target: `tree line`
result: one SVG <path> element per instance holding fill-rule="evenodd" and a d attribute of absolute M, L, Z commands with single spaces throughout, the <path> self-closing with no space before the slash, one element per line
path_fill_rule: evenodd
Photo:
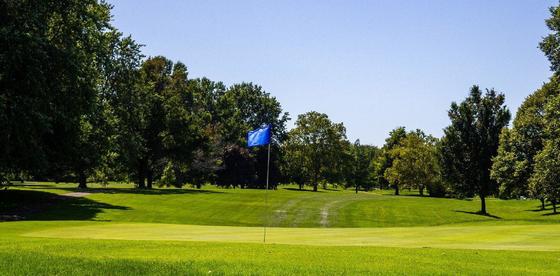
<path fill-rule="evenodd" d="M 246 133 L 264 124 L 272 125 L 271 188 L 281 183 L 295 183 L 302 189 L 309 185 L 316 192 L 320 186 L 337 185 L 356 190 L 393 189 L 397 196 L 402 189 L 416 189 L 420 195 L 463 197 L 481 197 L 481 213 L 486 214 L 485 198 L 492 196 L 507 198 L 535 198 L 552 204 L 555 212 L 560 193 L 560 89 L 558 77 L 560 65 L 560 8 L 551 7 L 551 17 L 545 21 L 551 32 L 539 45 L 550 61 L 553 75 L 540 89 L 529 95 L 519 109 L 510 128 L 511 115 L 505 104 L 505 95 L 492 89 L 483 90 L 474 85 L 463 102 L 451 104 L 448 114 L 450 122 L 440 139 L 418 130 L 409 130 L 399 127 L 390 132 L 382 147 L 361 144 L 359 140 L 349 142 L 343 123 L 332 122 L 326 114 L 313 111 L 297 116 L 294 129 L 287 129 L 289 114 L 283 111 L 280 102 L 257 84 L 246 82 L 230 85 L 204 78 L 190 78 L 187 65 L 162 56 L 144 57 L 142 46 L 131 37 L 123 35 L 111 22 L 111 6 L 104 1 L 88 0 L 1 1 L 0 38 L 0 182 L 5 185 L 12 181 L 26 179 L 77 182 L 80 188 L 87 188 L 87 182 L 132 181 L 139 188 L 151 188 L 155 185 L 181 187 L 189 183 L 199 188 L 205 184 L 236 188 L 264 188 L 266 173 L 266 149 L 245 147 Z"/>

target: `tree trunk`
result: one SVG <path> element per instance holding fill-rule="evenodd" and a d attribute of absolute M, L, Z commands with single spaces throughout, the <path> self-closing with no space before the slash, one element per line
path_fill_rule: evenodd
<path fill-rule="evenodd" d="M 152 189 L 153 185 L 152 186 L 153 182 L 153 171 L 150 169 L 148 169 L 147 172 L 147 187 L 148 189 Z"/>
<path fill-rule="evenodd" d="M 486 210 L 486 206 L 485 197 L 484 195 L 480 195 L 481 203 L 481 209 L 480 213 L 483 214 L 487 214 Z"/>
<path fill-rule="evenodd" d="M 551 200 L 551 201 L 553 208 L 553 213 L 556 214 L 557 212 L 556 204 L 556 200 L 554 199 L 555 200 Z"/>
<path fill-rule="evenodd" d="M 303 183 L 299 183 L 299 190 L 303 190 Z"/>
<path fill-rule="evenodd" d="M 399 188 L 397 184 L 395 184 L 394 187 L 395 191 L 395 195 L 399 195 Z"/>
<path fill-rule="evenodd" d="M 355 188 L 355 193 L 358 194 L 359 186 L 360 185 L 356 185 Z"/>
<path fill-rule="evenodd" d="M 139 162 L 138 171 L 138 175 L 137 184 L 138 188 L 143 189 L 145 188 L 145 169 L 144 162 L 142 161 Z"/>
<path fill-rule="evenodd" d="M 314 176 L 313 187 L 313 191 L 316 192 L 317 192 L 318 188 L 318 173 L 315 173 Z"/>
<path fill-rule="evenodd" d="M 201 189 L 202 184 L 201 183 L 197 183 L 196 186 L 197 189 Z"/>
<path fill-rule="evenodd" d="M 79 189 L 87 189 L 87 179 L 84 171 L 82 169 L 78 174 L 78 181 L 79 185 L 78 186 Z"/>
<path fill-rule="evenodd" d="M 541 204 L 541 210 L 545 210 L 545 199 L 544 198 L 540 198 Z"/>
<path fill-rule="evenodd" d="M 424 185 L 420 185 L 419 188 L 419 192 L 420 196 L 423 196 L 424 194 Z"/>

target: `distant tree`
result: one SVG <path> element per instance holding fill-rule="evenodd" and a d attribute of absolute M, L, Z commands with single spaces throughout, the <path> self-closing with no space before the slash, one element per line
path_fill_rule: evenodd
<path fill-rule="evenodd" d="M 463 196 L 472 196 L 477 193 L 481 200 L 481 214 L 487 214 L 485 197 L 497 193 L 497 186 L 495 181 L 490 178 L 490 171 L 492 164 L 492 159 L 497 153 L 500 133 L 510 120 L 510 112 L 504 104 L 505 98 L 503 94 L 498 94 L 493 90 L 489 90 L 483 95 L 478 86 L 473 86 L 468 97 L 460 104 L 452 103 L 449 113 L 451 125 L 444 129 L 444 135 L 441 146 L 443 161 L 443 175 L 452 186 L 456 194 Z"/>
<path fill-rule="evenodd" d="M 162 56 L 157 56 L 145 60 L 138 69 L 128 68 L 124 72 L 125 79 L 121 83 L 127 83 L 129 87 L 119 87 L 114 96 L 113 106 L 118 120 L 118 135 L 119 153 L 122 161 L 126 164 L 125 169 L 135 177 L 138 188 L 152 188 L 153 182 L 160 177 L 165 167 L 173 168 L 183 168 L 190 164 L 194 153 L 203 142 L 203 121 L 193 109 L 193 95 L 188 91 L 187 68 L 180 62 L 174 63 Z"/>
<path fill-rule="evenodd" d="M 333 171 L 337 169 L 338 160 L 343 153 L 345 143 L 347 143 L 346 139 L 345 128 L 342 123 L 332 123 L 326 114 L 315 112 L 309 112 L 304 114 L 299 115 L 294 128 L 289 132 L 287 142 L 289 146 L 285 149 L 289 152 L 285 156 L 299 156 L 302 158 L 294 160 L 298 164 L 303 163 L 303 170 L 306 183 L 311 183 L 314 191 L 317 191 L 319 181 L 329 181 L 334 174 Z M 286 161 L 291 163 L 291 160 Z"/>
<path fill-rule="evenodd" d="M 398 127 L 389 132 L 389 137 L 385 139 L 385 143 L 381 150 L 383 152 L 378 156 L 376 162 L 375 160 L 376 166 L 375 173 L 377 174 L 377 178 L 381 189 L 389 185 L 389 181 L 385 177 L 385 172 L 388 168 L 392 166 L 393 159 L 390 154 L 390 151 L 400 143 L 402 139 L 406 138 L 406 131 L 405 127 Z"/>
<path fill-rule="evenodd" d="M 307 176 L 311 174 L 306 170 L 308 169 L 305 165 L 306 159 L 303 141 L 298 139 L 290 139 L 288 134 L 288 139 L 286 139 L 282 145 L 283 158 L 281 168 L 285 181 L 297 184 L 300 190 L 303 190 L 304 186 L 308 180 Z"/>
<path fill-rule="evenodd" d="M 424 195 L 424 190 L 429 184 L 440 182 L 440 169 L 438 161 L 438 157 L 434 138 L 425 135 L 421 131 L 417 131 L 408 133 L 405 138 L 401 140 L 399 144 L 394 147 L 389 153 L 393 161 L 391 166 L 385 172 L 385 176 L 395 188 L 395 194 L 399 195 L 399 186 L 419 189 L 420 196 Z"/>
<path fill-rule="evenodd" d="M 246 150 L 246 136 L 248 131 L 255 129 L 264 124 L 270 124 L 272 128 L 272 145 L 270 169 L 270 187 L 274 188 L 280 179 L 279 170 L 281 156 L 278 146 L 286 138 L 286 124 L 289 119 L 289 114 L 283 111 L 281 105 L 276 98 L 263 90 L 261 86 L 250 83 L 242 83 L 231 86 L 217 99 L 216 118 L 219 123 L 221 140 L 225 149 L 222 168 L 218 173 L 218 184 L 226 186 L 235 185 L 251 188 L 264 188 L 266 182 L 267 166 L 267 147 L 257 147 Z M 236 170 L 240 166 L 249 171 L 241 177 Z M 243 164 L 231 162 L 243 162 Z"/>
<path fill-rule="evenodd" d="M 357 139 L 350 147 L 350 161 L 348 166 L 345 171 L 347 185 L 355 188 L 356 194 L 360 188 L 368 190 L 372 188 L 375 182 L 373 171 L 375 170 L 373 161 L 379 153 L 379 149 L 373 146 L 359 144 L 361 140 Z"/>

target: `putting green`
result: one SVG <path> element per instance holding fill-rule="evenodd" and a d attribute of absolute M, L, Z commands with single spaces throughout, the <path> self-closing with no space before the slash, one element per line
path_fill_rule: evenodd
<path fill-rule="evenodd" d="M 545 225 L 516 225 L 454 226 L 412 227 L 378 228 L 267 228 L 267 243 L 288 244 L 339 246 L 372 246 L 418 248 L 426 247 L 441 248 L 469 249 L 516 250 L 560 251 L 560 225 L 549 224 Z M 84 239 L 148 240 L 200 241 L 261 243 L 263 238 L 263 228 L 255 227 L 211 226 L 168 224 L 140 223 L 95 223 L 87 226 L 59 227 L 25 233 L 23 236 L 34 237 Z"/>

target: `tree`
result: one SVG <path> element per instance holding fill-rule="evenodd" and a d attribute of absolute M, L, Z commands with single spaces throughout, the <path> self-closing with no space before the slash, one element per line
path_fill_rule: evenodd
<path fill-rule="evenodd" d="M 543 148 L 547 135 L 545 132 L 545 107 L 549 101 L 560 94 L 560 90 L 557 77 L 552 77 L 549 82 L 544 84 L 541 88 L 537 90 L 526 98 L 519 108 L 514 119 L 512 128 L 504 131 L 500 137 L 500 145 L 498 150 L 498 154 L 494 159 L 492 170 L 492 178 L 496 180 L 500 188 L 500 196 L 506 198 L 515 198 L 523 196 L 538 195 L 540 193 L 532 193 L 529 188 L 529 179 L 533 173 L 535 164 L 535 157 Z M 543 209 L 544 207 L 544 198 L 537 196 L 540 201 Z"/>
<path fill-rule="evenodd" d="M 536 157 L 536 162 L 534 174 L 530 177 L 530 187 L 536 197 L 546 198 L 553 204 L 553 212 L 557 214 L 557 209 L 556 205 L 560 196 L 560 139 L 547 140 L 544 148 Z"/>
<path fill-rule="evenodd" d="M 310 175 L 305 165 L 306 159 L 303 141 L 298 139 L 290 139 L 289 133 L 287 138 L 282 145 L 281 149 L 283 153 L 283 156 L 281 168 L 282 174 L 287 182 L 295 183 L 299 186 L 299 190 L 303 190 L 304 186 L 308 180 L 308 175 Z"/>
<path fill-rule="evenodd" d="M 333 172 L 336 168 L 337 161 L 343 152 L 346 139 L 345 128 L 342 123 L 335 123 L 331 122 L 327 115 L 313 111 L 299 115 L 294 128 L 289 132 L 288 137 L 287 145 L 294 146 L 285 148 L 290 152 L 285 156 L 301 156 L 301 159 L 295 160 L 297 163 L 302 162 L 305 181 L 307 183 L 311 183 L 313 187 L 313 191 L 317 191 L 319 180 L 328 181 L 330 176 L 334 175 Z M 286 161 L 291 163 L 291 160 Z"/>
<path fill-rule="evenodd" d="M 385 177 L 385 172 L 388 168 L 392 166 L 393 159 L 389 153 L 395 147 L 406 137 L 406 128 L 401 126 L 394 129 L 389 133 L 389 137 L 385 139 L 385 143 L 381 150 L 382 150 L 382 154 L 379 155 L 376 161 L 376 171 L 378 181 L 382 190 L 385 186 L 389 185 L 389 181 Z M 398 195 L 398 187 L 394 187 L 396 192 Z"/>
<path fill-rule="evenodd" d="M 549 60 L 551 64 L 550 68 L 556 75 L 560 70 L 560 5 L 555 7 L 551 7 L 549 10 L 552 16 L 545 21 L 547 26 L 552 32 L 550 34 L 543 38 L 539 45 L 540 49 L 542 50 Z"/>
<path fill-rule="evenodd" d="M 389 154 L 393 161 L 391 166 L 385 172 L 385 176 L 395 188 L 395 194 L 399 195 L 399 186 L 413 188 L 418 188 L 420 196 L 424 196 L 424 189 L 430 184 L 438 182 L 440 177 L 440 170 L 438 160 L 437 151 L 435 145 L 435 139 L 424 134 L 418 130 L 417 131 L 408 133 L 405 138 L 401 140 L 399 144 L 393 147 Z"/>
<path fill-rule="evenodd" d="M 519 146 L 519 135 L 515 129 L 504 128 L 500 136 L 500 142 L 497 154 L 493 159 L 491 174 L 491 178 L 495 180 L 499 186 L 499 195 L 503 198 L 518 198 L 522 196 L 527 196 L 529 190 L 527 180 L 530 175 L 528 172 L 530 168 L 530 164 L 528 160 L 524 158 Z"/>
<path fill-rule="evenodd" d="M 242 83 L 231 86 L 217 100 L 216 121 L 219 125 L 221 139 L 225 150 L 222 169 L 218 173 L 218 184 L 224 186 L 236 185 L 240 184 L 244 187 L 261 188 L 265 187 L 267 171 L 267 149 L 263 147 L 257 147 L 246 150 L 246 136 L 248 131 L 255 129 L 265 124 L 270 124 L 272 128 L 272 146 L 270 168 L 270 187 L 274 189 L 280 179 L 279 170 L 281 156 L 277 146 L 286 138 L 286 124 L 289 119 L 289 114 L 282 111 L 281 105 L 276 98 L 263 90 L 261 86 L 250 83 Z M 237 174 L 236 168 L 241 167 L 245 170 L 243 175 Z"/>
<path fill-rule="evenodd" d="M 349 147 L 350 151 L 350 162 L 344 172 L 348 187 L 353 186 L 357 194 L 360 187 L 368 190 L 372 188 L 375 182 L 373 173 L 375 169 L 373 160 L 378 156 L 378 148 L 372 146 L 360 144 L 360 140 L 358 139 Z"/>
<path fill-rule="evenodd" d="M 481 208 L 480 213 L 487 215 L 485 197 L 497 193 L 497 183 L 489 177 L 492 164 L 492 159 L 497 153 L 500 133 L 507 125 L 511 116 L 509 111 L 504 104 L 505 96 L 491 89 L 483 95 L 478 86 L 473 86 L 468 97 L 461 104 L 452 103 L 448 114 L 452 124 L 445 128 L 441 146 L 443 161 L 443 170 L 444 176 L 453 187 L 455 192 L 461 196 L 472 196 L 477 193 L 481 200 Z"/>
<path fill-rule="evenodd" d="M 126 170 L 134 177 L 139 188 L 152 188 L 153 183 L 161 176 L 165 167 L 184 168 L 192 159 L 193 154 L 203 141 L 202 133 L 203 121 L 194 111 L 193 96 L 188 89 L 187 68 L 180 62 L 174 63 L 161 55 L 147 59 L 138 68 L 136 63 L 127 64 L 122 83 L 126 83 L 129 87 L 119 87 L 114 95 L 113 105 L 118 121 L 118 134 L 119 154 Z"/>
<path fill-rule="evenodd" d="M 97 109 L 91 107 L 96 105 L 103 73 L 102 68 L 110 58 L 111 44 L 115 31 L 110 24 L 110 5 L 102 1 L 86 0 L 48 1 L 3 1 L 0 5 L 2 12 L 2 23 L 0 27 L 0 116 L 0 145 L 0 174 L 7 172 L 14 173 L 25 171 L 41 177 L 58 177 L 67 173 L 75 168 L 74 161 L 83 159 L 76 156 L 83 156 L 80 145 L 91 137 L 87 125 L 92 123 Z"/>

